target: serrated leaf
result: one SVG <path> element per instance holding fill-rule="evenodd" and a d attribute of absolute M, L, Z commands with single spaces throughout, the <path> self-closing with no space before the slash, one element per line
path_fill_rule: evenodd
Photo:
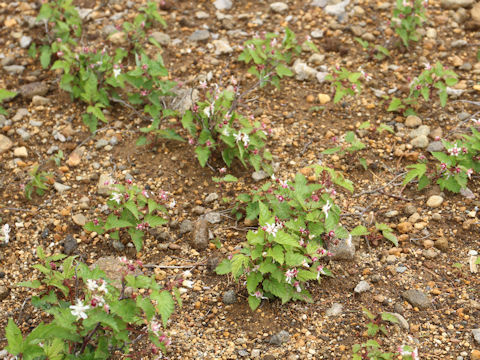
<path fill-rule="evenodd" d="M 361 225 L 360 225 L 356 227 L 349 233 L 353 236 L 362 236 L 369 235 L 370 233 L 366 227 Z"/>
<path fill-rule="evenodd" d="M 280 264 L 283 264 L 284 262 L 284 250 L 282 246 L 280 245 L 275 245 L 267 251 L 267 255 L 272 257 L 274 260 Z"/>
<path fill-rule="evenodd" d="M 12 318 L 9 318 L 5 333 L 6 339 L 7 337 L 8 344 L 7 348 L 6 348 L 11 355 L 17 355 L 23 352 L 23 337 L 21 331 L 15 323 Z"/>
<path fill-rule="evenodd" d="M 157 309 L 161 316 L 164 327 L 166 327 L 167 323 L 168 320 L 174 311 L 175 307 L 174 301 L 170 293 L 166 291 L 163 291 L 159 293 L 160 294 L 153 299 L 157 301 Z"/>
<path fill-rule="evenodd" d="M 197 158 L 199 162 L 202 167 L 205 167 L 210 155 L 210 150 L 208 147 L 204 146 L 197 146 L 195 150 L 196 155 L 197 153 Z"/>
<path fill-rule="evenodd" d="M 258 285 L 263 279 L 263 275 L 259 272 L 255 271 L 257 272 L 251 272 L 247 277 L 247 291 L 250 293 L 252 293 L 256 291 Z"/>
<path fill-rule="evenodd" d="M 304 255 L 297 253 L 295 253 L 290 251 L 285 254 L 285 262 L 287 266 L 291 266 L 293 267 L 301 265 L 305 259 Z"/>
<path fill-rule="evenodd" d="M 390 313 L 386 312 L 382 312 L 381 315 L 382 320 L 397 324 L 399 323 L 399 319 L 394 315 Z"/>
<path fill-rule="evenodd" d="M 255 311 L 261 303 L 261 299 L 257 298 L 256 296 L 250 295 L 248 298 L 249 307 L 250 307 L 252 311 Z"/>
<path fill-rule="evenodd" d="M 232 272 L 232 264 L 230 260 L 226 259 L 224 259 L 215 269 L 215 273 L 219 275 L 224 275 Z"/>
<path fill-rule="evenodd" d="M 36 280 L 32 281 L 26 281 L 17 283 L 16 286 L 21 286 L 36 289 L 40 287 L 42 285 L 40 281 L 39 280 Z"/>
<path fill-rule="evenodd" d="M 300 247 L 298 240 L 294 239 L 292 236 L 287 233 L 283 231 L 279 231 L 273 239 L 273 241 L 277 243 L 282 245 L 296 247 Z"/>
<path fill-rule="evenodd" d="M 124 207 L 131 212 L 131 213 L 138 221 L 139 217 L 139 214 L 137 206 L 133 200 L 128 200 L 125 204 L 124 202 Z"/>
<path fill-rule="evenodd" d="M 287 67 L 282 64 L 279 64 L 275 69 L 276 73 L 281 77 L 286 76 L 293 76 L 293 72 Z"/>
<path fill-rule="evenodd" d="M 165 219 L 161 217 L 150 214 L 147 214 L 144 219 L 149 225 L 151 227 L 155 227 L 163 225 L 169 222 Z"/>

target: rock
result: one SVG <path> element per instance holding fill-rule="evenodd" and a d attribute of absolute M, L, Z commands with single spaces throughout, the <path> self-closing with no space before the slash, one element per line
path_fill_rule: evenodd
<path fill-rule="evenodd" d="M 247 357 L 249 356 L 249 352 L 247 350 L 242 349 L 238 350 L 238 352 L 239 356 L 243 357 Z"/>
<path fill-rule="evenodd" d="M 12 121 L 15 122 L 21 121 L 24 117 L 29 116 L 30 114 L 28 110 L 24 108 L 21 108 L 17 110 L 16 114 L 12 117 Z"/>
<path fill-rule="evenodd" d="M 399 314 L 403 314 L 404 313 L 404 309 L 402 305 L 399 303 L 395 303 L 394 308 L 395 312 Z"/>
<path fill-rule="evenodd" d="M 26 147 L 22 146 L 23 147 L 18 147 L 14 149 L 14 156 L 17 157 L 26 158 L 28 157 L 28 153 Z"/>
<path fill-rule="evenodd" d="M 418 128 L 411 131 L 410 131 L 409 135 L 410 139 L 413 139 L 418 137 L 419 136 L 423 135 L 427 137 L 430 133 L 430 127 L 427 125 L 422 125 L 418 127 Z"/>
<path fill-rule="evenodd" d="M 409 329 L 409 324 L 408 322 L 401 314 L 397 313 L 386 312 L 386 313 L 396 317 L 398 319 L 399 323 L 403 329 L 404 328 L 408 333 Z"/>
<path fill-rule="evenodd" d="M 386 211 L 385 215 L 387 218 L 391 218 L 396 216 L 400 213 L 396 210 L 391 210 L 387 212 Z"/>
<path fill-rule="evenodd" d="M 315 39 L 318 39 L 323 37 L 324 35 L 324 31 L 320 29 L 316 29 L 311 32 L 311 37 Z"/>
<path fill-rule="evenodd" d="M 163 98 L 171 109 L 175 110 L 183 114 L 188 110 L 192 108 L 193 104 L 197 102 L 199 98 L 199 90 L 186 87 L 178 88 L 180 87 L 176 87 L 170 90 L 176 96 L 166 97 Z"/>
<path fill-rule="evenodd" d="M 190 232 L 194 229 L 192 221 L 188 220 L 183 220 L 179 227 L 179 231 L 180 235 L 182 235 Z"/>
<path fill-rule="evenodd" d="M 78 247 L 78 245 L 77 240 L 71 235 L 69 233 L 63 242 L 64 249 L 64 253 L 67 255 L 72 255 Z"/>
<path fill-rule="evenodd" d="M 161 45 L 166 46 L 167 46 L 170 44 L 171 40 L 169 35 L 165 33 L 157 31 L 156 31 L 151 34 L 151 36 L 152 38 Z"/>
<path fill-rule="evenodd" d="M 205 213 L 205 208 L 202 206 L 195 206 L 192 210 L 193 213 L 197 215 L 201 215 Z"/>
<path fill-rule="evenodd" d="M 79 165 L 81 161 L 83 153 L 83 147 L 72 152 L 68 158 L 66 162 L 67 165 L 71 167 L 75 167 Z"/>
<path fill-rule="evenodd" d="M 36 95 L 32 97 L 32 105 L 37 106 L 42 106 L 46 105 L 50 103 L 50 99 L 42 96 Z"/>
<path fill-rule="evenodd" d="M 434 152 L 438 152 L 443 150 L 444 148 L 444 146 L 442 142 L 440 141 L 434 141 L 430 143 L 429 144 L 426 150 L 430 152 L 430 153 Z"/>
<path fill-rule="evenodd" d="M 435 241 L 434 246 L 438 249 L 444 252 L 447 252 L 449 247 L 449 246 L 447 238 L 443 237 L 441 237 Z"/>
<path fill-rule="evenodd" d="M 16 130 L 16 132 L 22 139 L 26 141 L 30 139 L 31 136 L 30 133 L 23 128 L 20 128 Z"/>
<path fill-rule="evenodd" d="M 5 286 L 1 285 L 0 286 L 0 301 L 2 301 L 7 298 L 10 292 L 10 289 Z"/>
<path fill-rule="evenodd" d="M 329 15 L 336 16 L 339 22 L 343 21 L 346 15 L 346 11 L 345 8 L 350 2 L 350 0 L 345 0 L 343 1 L 333 5 L 327 5 L 324 9 L 325 13 Z"/>
<path fill-rule="evenodd" d="M 232 8 L 233 4 L 231 0 L 216 0 L 214 3 L 214 5 L 217 10 L 229 10 Z"/>
<path fill-rule="evenodd" d="M 296 75 L 296 79 L 300 81 L 309 80 L 311 80 L 315 79 L 317 71 L 313 68 L 309 66 L 305 63 L 299 59 L 297 59 L 293 65 L 293 70 Z"/>
<path fill-rule="evenodd" d="M 331 260 L 353 260 L 355 253 L 355 247 L 350 238 L 345 239 L 338 239 L 338 242 L 336 244 L 332 241 L 329 243 L 328 250 L 332 253 Z"/>
<path fill-rule="evenodd" d="M 406 221 L 408 222 L 402 222 L 397 225 L 397 231 L 402 234 L 405 234 L 411 232 L 413 228 L 413 226 L 410 222 Z"/>
<path fill-rule="evenodd" d="M 281 13 L 287 10 L 288 9 L 288 5 L 282 2 L 275 2 L 270 4 L 270 8 L 273 12 L 280 13 Z"/>
<path fill-rule="evenodd" d="M 432 208 L 436 208 L 440 206 L 443 202 L 443 197 L 438 195 L 434 195 L 430 196 L 426 203 L 427 206 Z"/>
<path fill-rule="evenodd" d="M 313 1 L 309 4 L 313 7 L 319 7 L 324 8 L 327 4 L 328 3 L 327 0 L 311 0 Z"/>
<path fill-rule="evenodd" d="M 128 41 L 127 37 L 125 32 L 121 31 L 122 32 L 118 32 L 114 33 L 108 38 L 110 42 L 116 45 L 126 45 Z"/>
<path fill-rule="evenodd" d="M 441 0 L 440 3 L 442 8 L 447 9 L 452 9 L 465 8 L 469 7 L 474 4 L 475 0 Z"/>
<path fill-rule="evenodd" d="M 258 182 L 265 179 L 269 177 L 268 173 L 262 170 L 260 170 L 252 173 L 252 177 L 254 181 Z"/>
<path fill-rule="evenodd" d="M 100 139 L 96 142 L 95 147 L 96 149 L 100 149 L 106 147 L 108 145 L 108 141 L 105 139 Z"/>
<path fill-rule="evenodd" d="M 432 259 L 436 258 L 439 254 L 438 250 L 436 250 L 432 248 L 422 251 L 422 255 L 426 258 L 428 259 Z"/>
<path fill-rule="evenodd" d="M 322 84 L 326 81 L 326 77 L 330 74 L 327 72 L 319 71 L 318 73 L 317 71 L 316 77 L 317 81 L 321 84 Z"/>
<path fill-rule="evenodd" d="M 25 67 L 20 65 L 10 65 L 8 66 L 3 66 L 4 70 L 11 75 L 18 75 L 22 73 L 25 69 Z"/>
<path fill-rule="evenodd" d="M 252 349 L 250 355 L 253 358 L 259 358 L 261 353 L 261 350 L 259 349 Z"/>
<path fill-rule="evenodd" d="M 337 316 L 341 314 L 343 310 L 343 305 L 339 303 L 333 303 L 330 308 L 326 310 L 326 316 Z"/>
<path fill-rule="evenodd" d="M 61 193 L 65 191 L 70 189 L 71 187 L 67 185 L 57 182 L 56 181 L 53 185 L 53 186 L 57 192 Z"/>
<path fill-rule="evenodd" d="M 210 36 L 210 34 L 208 30 L 196 30 L 195 32 L 188 37 L 188 40 L 193 42 L 206 41 Z"/>
<path fill-rule="evenodd" d="M 107 278 L 112 280 L 112 285 L 121 290 L 121 283 L 122 279 L 125 275 L 126 268 L 125 264 L 121 262 L 117 257 L 111 256 L 99 258 L 95 263 L 90 266 L 90 269 L 98 268 L 104 272 Z M 133 272 L 128 273 L 135 276 L 143 275 L 141 270 L 137 266 Z"/>
<path fill-rule="evenodd" d="M 208 221 L 204 218 L 200 218 L 195 224 L 193 229 L 192 242 L 192 247 L 196 249 L 197 250 L 202 250 L 207 248 L 208 246 L 209 240 L 208 225 Z"/>
<path fill-rule="evenodd" d="M 315 53 L 311 55 L 308 60 L 309 63 L 312 63 L 316 65 L 321 65 L 325 60 L 325 56 L 326 55 L 322 54 Z"/>
<path fill-rule="evenodd" d="M 458 40 L 452 41 L 450 45 L 453 48 L 460 48 L 466 46 L 468 44 L 466 40 L 462 39 L 460 39 Z"/>
<path fill-rule="evenodd" d="M 404 125 L 411 128 L 419 127 L 418 126 L 422 125 L 422 120 L 417 116 L 413 115 L 409 115 L 406 119 Z"/>
<path fill-rule="evenodd" d="M 237 302 L 237 298 L 235 290 L 227 290 L 223 295 L 222 299 L 223 303 L 227 305 L 231 305 Z"/>
<path fill-rule="evenodd" d="M 102 195 L 104 195 L 108 196 L 115 188 L 113 187 L 114 181 L 108 174 L 101 174 L 98 181 L 97 186 L 97 194 Z"/>
<path fill-rule="evenodd" d="M 474 349 L 473 351 L 472 349 L 470 360 L 480 360 L 480 350 L 478 350 Z"/>
<path fill-rule="evenodd" d="M 427 148 L 429 144 L 429 142 L 428 137 L 424 135 L 420 135 L 412 140 L 410 142 L 411 145 L 416 148 Z"/>
<path fill-rule="evenodd" d="M 197 11 L 196 13 L 195 11 L 195 17 L 198 19 L 202 19 L 200 20 L 207 19 L 211 16 L 206 12 L 202 11 Z"/>
<path fill-rule="evenodd" d="M 1 134 L 0 135 L 0 154 L 1 154 L 7 151 L 13 146 L 13 142 L 7 137 Z"/>
<path fill-rule="evenodd" d="M 480 2 L 478 2 L 472 7 L 471 12 L 471 16 L 472 18 L 475 22 L 480 23 Z"/>
<path fill-rule="evenodd" d="M 26 36 L 24 35 L 20 38 L 19 43 L 21 48 L 25 48 L 29 47 L 32 41 L 32 38 L 30 36 Z"/>
<path fill-rule="evenodd" d="M 219 39 L 221 40 L 214 40 L 213 43 L 216 49 L 215 50 L 215 54 L 216 56 L 224 54 L 229 54 L 233 52 L 233 48 L 232 48 L 227 40 Z"/>
<path fill-rule="evenodd" d="M 205 203 L 210 203 L 216 201 L 219 197 L 217 193 L 210 193 L 205 199 Z"/>
<path fill-rule="evenodd" d="M 460 190 L 460 194 L 464 197 L 468 199 L 473 199 L 475 198 L 475 194 L 467 187 Z"/>
<path fill-rule="evenodd" d="M 361 280 L 356 286 L 354 290 L 354 292 L 359 294 L 367 291 L 370 290 L 371 286 L 370 285 L 367 281 Z"/>
<path fill-rule="evenodd" d="M 418 290 L 410 290 L 403 292 L 402 297 L 412 305 L 412 306 L 417 307 L 420 309 L 426 309 L 431 306 L 431 300 L 422 291 Z"/>
<path fill-rule="evenodd" d="M 86 222 L 86 218 L 83 214 L 79 213 L 72 216 L 72 218 L 73 222 L 77 225 L 82 227 L 85 226 Z"/>
<path fill-rule="evenodd" d="M 284 343 L 288 342 L 290 338 L 290 334 L 286 331 L 285 330 L 281 330 L 279 333 L 272 335 L 273 336 L 269 339 L 269 343 L 275 345 L 279 346 L 283 344 Z"/>
<path fill-rule="evenodd" d="M 472 334 L 474 338 L 475 341 L 479 344 L 480 344 L 480 328 L 476 328 L 478 329 L 472 329 Z"/>
<path fill-rule="evenodd" d="M 212 224 L 216 224 L 221 222 L 221 216 L 219 212 L 210 212 L 205 215 L 205 219 L 210 223 Z"/>
<path fill-rule="evenodd" d="M 120 252 L 124 251 L 125 247 L 125 246 L 121 241 L 117 240 L 113 240 L 112 242 L 112 246 L 116 251 Z"/>
<path fill-rule="evenodd" d="M 221 262 L 221 258 L 217 255 L 213 254 L 207 260 L 207 268 L 210 272 L 214 273 L 216 268 L 220 263 Z"/>
<path fill-rule="evenodd" d="M 318 94 L 318 98 L 321 105 L 324 105 L 331 101 L 331 97 L 327 94 Z"/>

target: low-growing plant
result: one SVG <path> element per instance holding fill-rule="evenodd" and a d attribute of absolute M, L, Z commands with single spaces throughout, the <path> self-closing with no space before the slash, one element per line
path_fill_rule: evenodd
<path fill-rule="evenodd" d="M 246 219 L 258 220 L 258 229 L 249 231 L 246 237 L 247 241 L 239 252 L 231 255 L 219 264 L 216 270 L 217 274 L 232 274 L 235 279 L 245 278 L 249 296 L 248 301 L 252 310 L 256 309 L 263 299 L 281 298 L 283 304 L 293 299 L 311 301 L 311 295 L 307 289 L 309 280 L 320 281 L 322 276 L 331 275 L 330 271 L 324 266 L 321 259 L 331 254 L 326 250 L 327 243 L 352 238 L 347 230 L 339 223 L 340 209 L 334 202 L 332 196 L 335 192 L 334 185 L 340 185 L 352 191 L 352 184 L 330 168 L 315 165 L 314 170 L 319 183 L 310 184 L 303 174 L 297 174 L 294 181 L 277 180 L 274 184 L 267 182 L 261 189 L 250 194 L 239 195 L 239 200 L 246 204 Z"/>
<path fill-rule="evenodd" d="M 60 166 L 61 162 L 64 158 L 64 154 L 62 150 L 58 150 L 56 154 L 51 157 L 51 161 L 52 159 L 55 163 L 55 164 L 57 167 Z"/>
<path fill-rule="evenodd" d="M 27 199 L 31 201 L 33 193 L 35 193 L 40 196 L 44 195 L 45 191 L 49 189 L 49 185 L 53 182 L 53 174 L 48 172 L 42 171 L 38 172 L 39 166 L 35 165 L 29 173 L 30 178 L 28 182 L 24 186 L 24 194 Z"/>
<path fill-rule="evenodd" d="M 247 64 L 254 63 L 247 71 L 259 79 L 259 86 L 263 88 L 266 84 L 271 83 L 278 88 L 280 87 L 280 79 L 286 76 L 293 76 L 292 70 L 288 67 L 293 61 L 294 56 L 299 55 L 303 46 L 299 44 L 293 31 L 286 27 L 283 39 L 279 42 L 279 34 L 271 33 L 262 34 L 261 37 L 248 40 L 243 44 L 243 50 L 238 59 L 239 61 L 243 61 Z M 309 40 L 304 43 L 313 50 L 318 52 L 318 48 Z"/>
<path fill-rule="evenodd" d="M 417 29 L 422 26 L 427 19 L 426 9 L 427 1 L 423 0 L 397 0 L 395 9 L 393 11 L 391 25 L 397 34 L 401 39 L 404 46 L 408 48 L 411 42 L 416 42 L 420 40 L 420 34 Z"/>
<path fill-rule="evenodd" d="M 0 103 L 1 105 L 4 100 L 10 99 L 17 95 L 17 93 L 15 92 L 9 91 L 5 89 L 0 89 Z M 1 106 L 0 107 L 0 115 L 8 115 L 8 111 Z"/>
<path fill-rule="evenodd" d="M 365 144 L 364 144 L 358 139 L 353 131 L 348 131 L 343 137 L 338 140 L 339 145 L 333 148 L 325 149 L 327 150 L 322 151 L 322 154 L 327 155 L 338 153 L 339 155 L 343 155 L 347 153 L 353 153 L 361 150 L 365 148 Z"/>
<path fill-rule="evenodd" d="M 354 96 L 361 92 L 362 86 L 362 78 L 366 81 L 370 81 L 371 76 L 361 69 L 359 72 L 351 72 L 344 67 L 336 66 L 333 70 L 333 74 L 327 75 L 326 80 L 331 82 L 335 90 L 334 103 L 337 103 L 342 100 L 343 97 L 348 96 Z"/>
<path fill-rule="evenodd" d="M 390 53 L 388 49 L 380 45 L 376 45 L 372 46 L 369 42 L 358 37 L 355 37 L 355 39 L 362 47 L 366 52 L 367 50 L 368 58 L 373 58 L 377 60 L 383 60 L 387 57 L 390 57 Z"/>
<path fill-rule="evenodd" d="M 112 184 L 114 189 L 107 203 L 108 207 L 112 211 L 105 221 L 96 219 L 87 223 L 84 228 L 88 231 L 93 231 L 99 234 L 103 234 L 108 233 L 111 239 L 118 240 L 127 232 L 138 253 L 143 248 L 143 240 L 145 233 L 148 229 L 157 227 L 166 224 L 167 220 L 157 214 L 161 212 L 166 212 L 166 208 L 157 202 L 153 193 L 147 190 L 142 190 L 128 181 L 127 185 L 117 184 Z M 159 201 L 167 202 L 167 194 L 162 191 L 159 196 Z M 173 199 L 169 206 L 175 206 L 175 202 Z"/>
<path fill-rule="evenodd" d="M 424 64 L 425 68 L 419 76 L 411 81 L 410 86 L 409 84 L 410 90 L 408 97 L 404 99 L 393 97 L 388 109 L 390 111 L 405 110 L 405 115 L 416 114 L 410 107 L 416 107 L 419 103 L 420 98 L 423 97 L 424 101 L 426 102 L 430 101 L 432 92 L 435 87 L 438 91 L 437 92 L 442 108 L 446 105 L 448 97 L 447 87 L 455 85 L 458 81 L 458 76 L 453 70 L 447 69 L 438 61 L 433 67 L 429 64 Z"/>
<path fill-rule="evenodd" d="M 9 354 L 27 359 L 107 359 L 117 352 L 130 353 L 131 345 L 142 338 L 148 339 L 151 345 L 150 351 L 154 353 L 165 350 L 170 341 L 167 335 L 163 333 L 162 324 L 165 328 L 175 306 L 171 291 L 176 295 L 177 300 L 181 306 L 179 291 L 175 287 L 176 283 L 170 283 L 164 288 L 157 283 L 154 278 L 135 274 L 136 269 L 141 267 L 141 263 L 120 259 L 121 269 L 120 280 L 113 281 L 107 278 L 104 272 L 97 268 L 93 269 L 71 257 L 61 254 L 47 256 L 39 246 L 36 253 L 42 263 L 32 266 L 43 274 L 42 279 L 18 283 L 17 285 L 41 290 L 40 294 L 31 297 L 32 305 L 50 316 L 50 322 L 46 323 L 42 322 L 24 337 L 20 329 L 11 317 L 6 328 L 7 350 Z"/>
<path fill-rule="evenodd" d="M 376 222 L 374 228 L 368 229 L 364 226 L 360 225 L 354 228 L 350 233 L 353 236 L 365 236 L 367 240 L 376 239 L 380 236 L 380 239 L 384 238 L 392 242 L 396 246 L 398 246 L 398 239 L 394 234 L 392 229 L 386 224 Z"/>

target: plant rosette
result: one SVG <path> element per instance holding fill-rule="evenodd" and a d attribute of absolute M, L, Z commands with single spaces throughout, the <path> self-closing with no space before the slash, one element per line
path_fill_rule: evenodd
<path fill-rule="evenodd" d="M 143 337 L 148 338 L 151 344 L 151 352 L 165 351 L 170 341 L 162 331 L 174 310 L 175 304 L 170 291 L 165 290 L 152 278 L 142 275 L 133 275 L 134 270 L 142 264 L 134 263 L 125 259 L 120 259 L 123 264 L 120 284 L 112 283 L 99 268 L 91 270 L 88 266 L 62 254 L 46 256 L 41 248 L 37 248 L 37 255 L 43 263 L 32 266 L 44 275 L 41 280 L 22 282 L 17 285 L 44 290 L 40 295 L 32 297 L 32 304 L 52 317 L 49 323 L 41 323 L 25 337 L 11 318 L 6 328 L 7 350 L 11 355 L 21 356 L 25 359 L 109 359 L 112 353 L 119 351 L 126 354 L 130 351 L 131 344 Z M 178 290 L 171 283 L 170 288 L 174 293 L 180 306 L 181 302 Z"/>
<path fill-rule="evenodd" d="M 368 82 L 371 78 L 371 76 L 361 69 L 359 72 L 351 72 L 345 68 L 337 66 L 333 70 L 333 74 L 327 75 L 326 80 L 331 82 L 335 92 L 334 99 L 335 104 L 342 100 L 343 97 L 348 96 L 354 96 L 360 93 L 362 89 L 362 79 Z"/>
<path fill-rule="evenodd" d="M 115 189 L 111 194 L 107 202 L 108 208 L 112 211 L 105 221 L 96 219 L 87 223 L 84 228 L 88 231 L 103 234 L 108 233 L 110 237 L 115 240 L 119 240 L 124 231 L 128 233 L 138 253 L 143 248 L 143 240 L 145 233 L 148 229 L 157 227 L 166 224 L 167 220 L 157 214 L 161 212 L 166 212 L 166 208 L 155 200 L 154 194 L 146 190 L 142 190 L 135 185 L 131 185 L 131 182 L 127 182 L 127 185 L 118 184 L 112 185 Z M 168 197 L 164 191 L 159 194 L 160 201 L 166 202 Z M 175 207 L 175 200 L 173 200 L 167 205 L 170 207 Z"/>
<path fill-rule="evenodd" d="M 249 305 L 254 311 L 260 304 L 262 299 L 280 298 L 283 303 L 293 300 L 312 301 L 307 282 L 311 280 L 321 281 L 322 276 L 330 276 L 331 272 L 324 266 L 322 259 L 330 254 L 325 248 L 328 242 L 350 237 L 348 231 L 339 224 L 340 209 L 334 202 L 331 195 L 335 193 L 333 186 L 336 184 L 352 190 L 351 183 L 347 181 L 339 174 L 328 168 L 317 166 L 315 171 L 321 183 L 309 184 L 303 174 L 297 174 L 293 183 L 277 179 L 275 184 L 268 182 L 262 188 L 263 193 L 240 195 L 240 200 L 247 203 L 247 218 L 258 219 L 259 226 L 257 230 L 250 230 L 245 237 L 247 241 L 239 252 L 222 261 L 216 269 L 217 274 L 232 274 L 235 279 L 246 278 Z"/>
<path fill-rule="evenodd" d="M 420 40 L 420 35 L 417 29 L 422 26 L 427 19 L 426 9 L 427 1 L 421 0 L 397 0 L 395 9 L 393 11 L 391 24 L 397 34 L 401 39 L 404 46 L 408 48 L 411 41 L 416 42 Z"/>

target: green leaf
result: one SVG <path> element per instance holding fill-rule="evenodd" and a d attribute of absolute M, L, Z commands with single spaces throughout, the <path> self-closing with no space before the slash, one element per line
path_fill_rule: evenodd
<path fill-rule="evenodd" d="M 360 225 L 356 227 L 349 233 L 353 236 L 362 236 L 369 235 L 370 233 L 366 227 L 361 225 Z"/>
<path fill-rule="evenodd" d="M 293 76 L 293 72 L 287 67 L 282 64 L 280 64 L 276 66 L 275 70 L 277 74 L 281 77 L 286 76 Z"/>
<path fill-rule="evenodd" d="M 336 153 L 340 151 L 341 149 L 341 148 L 339 145 L 338 147 L 330 148 L 325 150 L 321 152 L 321 154 L 328 155 Z"/>
<path fill-rule="evenodd" d="M 145 136 L 141 136 L 137 139 L 136 144 L 136 146 L 142 146 L 147 144 L 147 138 Z"/>
<path fill-rule="evenodd" d="M 168 319 L 169 319 L 171 315 L 174 311 L 175 307 L 174 301 L 171 295 L 168 291 L 163 291 L 153 298 L 153 299 L 157 301 L 157 309 L 161 316 L 164 327 L 166 327 Z"/>
<path fill-rule="evenodd" d="M 230 260 L 226 259 L 224 259 L 215 269 L 216 274 L 220 275 L 224 275 L 232 272 L 232 264 Z"/>
<path fill-rule="evenodd" d="M 300 247 L 299 242 L 290 235 L 283 231 L 279 231 L 273 239 L 273 241 L 279 244 L 289 246 L 296 247 Z"/>
<path fill-rule="evenodd" d="M 250 295 L 248 298 L 248 302 L 250 307 L 252 311 L 255 311 L 261 303 L 261 299 L 257 298 L 256 296 Z"/>
<path fill-rule="evenodd" d="M 158 135 L 165 139 L 178 141 L 183 142 L 187 141 L 186 140 L 176 133 L 174 130 L 170 129 L 162 129 L 164 130 L 159 130 L 157 131 Z"/>
<path fill-rule="evenodd" d="M 23 337 L 21 331 L 15 323 L 12 318 L 10 318 L 7 325 L 5 335 L 7 339 L 8 343 L 7 350 L 11 355 L 17 355 L 23 352 Z"/>
<path fill-rule="evenodd" d="M 282 246 L 280 245 L 275 245 L 267 251 L 267 255 L 272 257 L 274 260 L 280 264 L 283 264 L 284 262 L 284 250 Z"/>
<path fill-rule="evenodd" d="M 145 220 L 149 225 L 151 227 L 155 227 L 163 225 L 169 222 L 165 219 L 161 217 L 150 214 L 148 214 L 145 216 Z"/>
<path fill-rule="evenodd" d="M 405 168 L 410 169 L 411 169 L 407 174 L 403 182 L 403 185 L 405 185 L 409 183 L 409 182 L 417 177 L 419 178 L 423 176 L 427 170 L 426 165 L 427 164 L 420 163 L 416 164 L 410 165 Z"/>
<path fill-rule="evenodd" d="M 232 175 L 229 174 L 221 178 L 215 177 L 214 177 L 211 179 L 215 182 L 237 182 L 238 180 L 238 178 Z"/>
<path fill-rule="evenodd" d="M 39 280 L 35 280 L 33 281 L 26 281 L 17 283 L 16 286 L 20 286 L 27 287 L 35 289 L 39 288 L 41 286 L 41 282 Z"/>
<path fill-rule="evenodd" d="M 251 293 L 255 292 L 259 283 L 263 280 L 263 276 L 260 272 L 256 271 L 255 272 L 251 272 L 247 277 L 247 290 L 250 294 Z"/>
<path fill-rule="evenodd" d="M 387 110 L 388 111 L 396 111 L 400 109 L 404 109 L 405 107 L 403 104 L 401 99 L 394 97 L 393 98 Z"/>
<path fill-rule="evenodd" d="M 118 228 L 131 227 L 135 225 L 129 222 L 130 221 L 120 219 L 115 216 L 114 214 L 110 214 L 107 219 L 106 223 L 105 224 L 105 229 L 108 230 L 115 228 Z"/>
<path fill-rule="evenodd" d="M 384 312 L 380 314 L 382 315 L 381 316 L 382 320 L 387 321 L 392 323 L 397 324 L 399 323 L 399 319 L 394 315 L 392 313 Z"/>
<path fill-rule="evenodd" d="M 249 262 L 249 258 L 242 254 L 237 254 L 233 257 L 232 262 L 232 273 L 235 278 L 237 278 L 241 275 L 248 264 Z"/>
<path fill-rule="evenodd" d="M 298 266 L 302 264 L 305 259 L 304 255 L 298 253 L 290 252 L 290 251 L 285 254 L 285 262 L 287 266 Z"/>
<path fill-rule="evenodd" d="M 138 220 L 139 218 L 139 214 L 137 206 L 133 200 L 128 200 L 124 205 L 125 208 L 129 210 L 134 217 Z"/>
<path fill-rule="evenodd" d="M 202 167 L 205 167 L 210 155 L 210 150 L 208 147 L 204 146 L 197 146 L 195 150 L 199 162 Z"/>
<path fill-rule="evenodd" d="M 46 45 L 45 45 L 41 47 L 40 54 L 40 62 L 42 66 L 42 68 L 46 69 L 49 66 L 52 52 L 51 51 L 50 47 Z"/>
<path fill-rule="evenodd" d="M 5 100 L 8 99 L 9 99 L 17 95 L 17 93 L 15 92 L 9 91 L 4 89 L 0 89 L 0 103 Z"/>
<path fill-rule="evenodd" d="M 103 122 L 107 122 L 107 121 L 103 113 L 100 108 L 100 104 L 97 103 L 95 106 L 88 106 L 86 112 L 93 115 L 94 116 L 98 119 L 99 119 Z"/>

